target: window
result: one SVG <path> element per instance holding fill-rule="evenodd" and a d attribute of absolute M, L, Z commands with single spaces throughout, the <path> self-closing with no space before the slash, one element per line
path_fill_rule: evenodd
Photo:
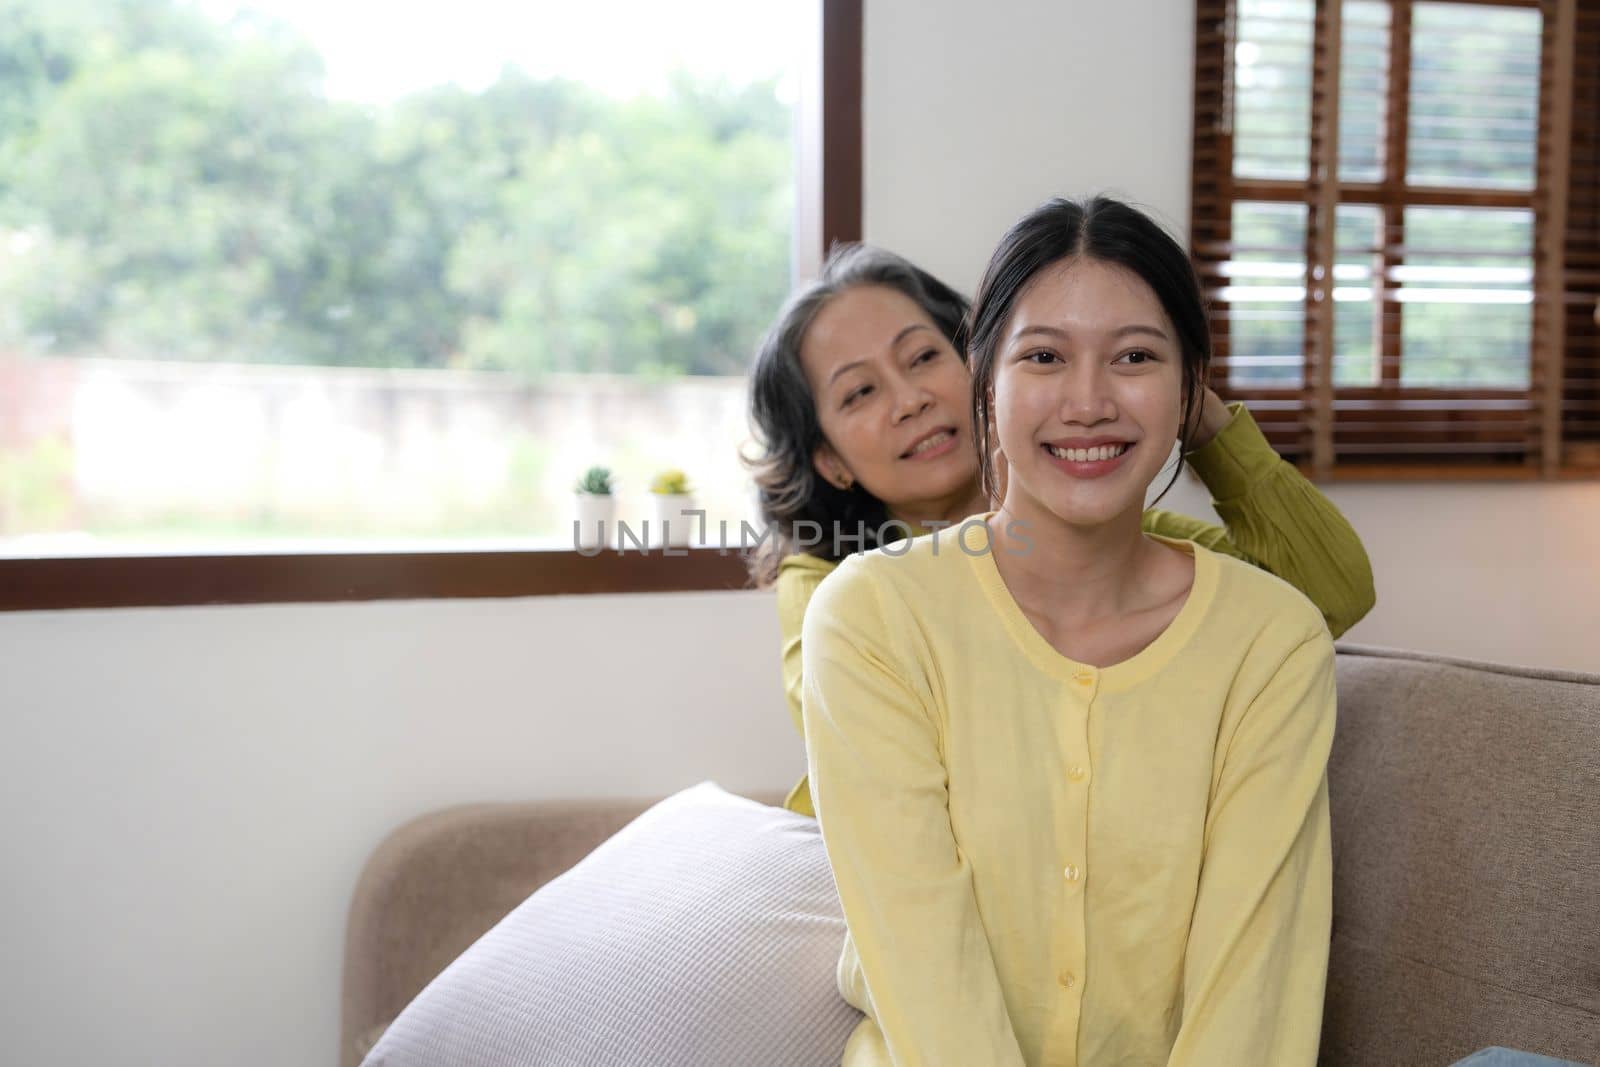
<path fill-rule="evenodd" d="M 399 539 L 570 547 L 571 486 L 589 464 L 609 465 L 619 477 L 619 519 L 647 518 L 650 475 L 667 466 L 686 470 L 712 520 L 751 517 L 750 489 L 736 452 L 746 433 L 743 368 L 792 281 L 797 203 L 795 136 L 808 5 L 702 0 L 676 5 L 503 5 L 472 0 L 443 9 L 275 0 L 71 4 L 20 0 L 0 34 L 0 397 L 0 555 L 387 546 Z"/>
<path fill-rule="evenodd" d="M 1193 251 L 1211 302 L 1217 347 L 1214 383 L 1222 395 L 1247 401 L 1280 451 L 1320 476 L 1417 473 L 1528 476 L 1600 470 L 1600 77 L 1600 1 L 1490 2 L 1432 0 L 1198 0 L 1192 228 Z"/>

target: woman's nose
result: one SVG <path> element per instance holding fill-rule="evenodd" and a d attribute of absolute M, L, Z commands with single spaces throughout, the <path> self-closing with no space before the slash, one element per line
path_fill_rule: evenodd
<path fill-rule="evenodd" d="M 1064 393 L 1061 403 L 1060 416 L 1065 423 L 1089 424 L 1116 418 L 1117 412 L 1107 369 L 1095 361 L 1084 360 L 1073 373 L 1062 377 Z"/>
<path fill-rule="evenodd" d="M 926 390 L 917 385 L 908 384 L 902 385 L 896 396 L 894 408 L 894 420 L 900 422 L 920 414 L 933 404 L 933 396 Z"/>

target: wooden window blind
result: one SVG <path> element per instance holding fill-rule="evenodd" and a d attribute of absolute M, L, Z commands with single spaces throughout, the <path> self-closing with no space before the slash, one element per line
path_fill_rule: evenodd
<path fill-rule="evenodd" d="M 1600 54 L 1600 0 L 1197 0 L 1191 242 L 1211 308 L 1216 351 L 1212 383 L 1224 398 L 1245 400 L 1278 450 L 1316 476 L 1600 476 Z"/>

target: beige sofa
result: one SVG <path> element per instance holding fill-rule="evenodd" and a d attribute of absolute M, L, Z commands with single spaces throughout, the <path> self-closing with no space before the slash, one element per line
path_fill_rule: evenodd
<path fill-rule="evenodd" d="M 1483 1046 L 1504 1045 L 1600 1065 L 1600 676 L 1529 670 L 1344 644 L 1338 664 L 1340 719 L 1330 768 L 1335 860 L 1335 913 L 1321 1064 L 1358 1067 L 1442 1067 Z M 469 806 L 428 815 L 399 829 L 371 856 L 354 894 L 347 934 L 340 1063 L 356 1065 L 372 1037 L 440 970 L 533 890 L 565 870 L 650 804 L 652 799 Z"/>

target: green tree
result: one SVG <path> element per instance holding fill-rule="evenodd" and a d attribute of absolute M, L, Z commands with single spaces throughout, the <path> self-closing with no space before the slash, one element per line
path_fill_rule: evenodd
<path fill-rule="evenodd" d="M 713 90 L 680 80 L 665 98 L 606 103 L 596 122 L 527 146 L 500 191 L 500 210 L 471 225 L 456 248 L 449 281 L 472 305 L 462 352 L 468 365 L 525 370 L 687 371 L 693 373 L 741 373 L 757 336 L 786 290 L 792 196 L 786 122 L 770 86 L 713 95 Z"/>
<path fill-rule="evenodd" d="M 0 253 L 0 341 L 48 353 L 384 366 L 467 366 L 535 373 L 552 370 L 738 373 L 786 287 L 792 200 L 788 111 L 769 82 L 737 87 L 679 77 L 665 96 L 615 100 L 575 82 L 533 79 L 512 68 L 479 94 L 446 86 L 371 109 L 327 98 L 321 59 L 306 41 L 282 24 L 254 17 L 217 22 L 174 0 L 0 0 L 0 229 L 10 231 Z"/>

